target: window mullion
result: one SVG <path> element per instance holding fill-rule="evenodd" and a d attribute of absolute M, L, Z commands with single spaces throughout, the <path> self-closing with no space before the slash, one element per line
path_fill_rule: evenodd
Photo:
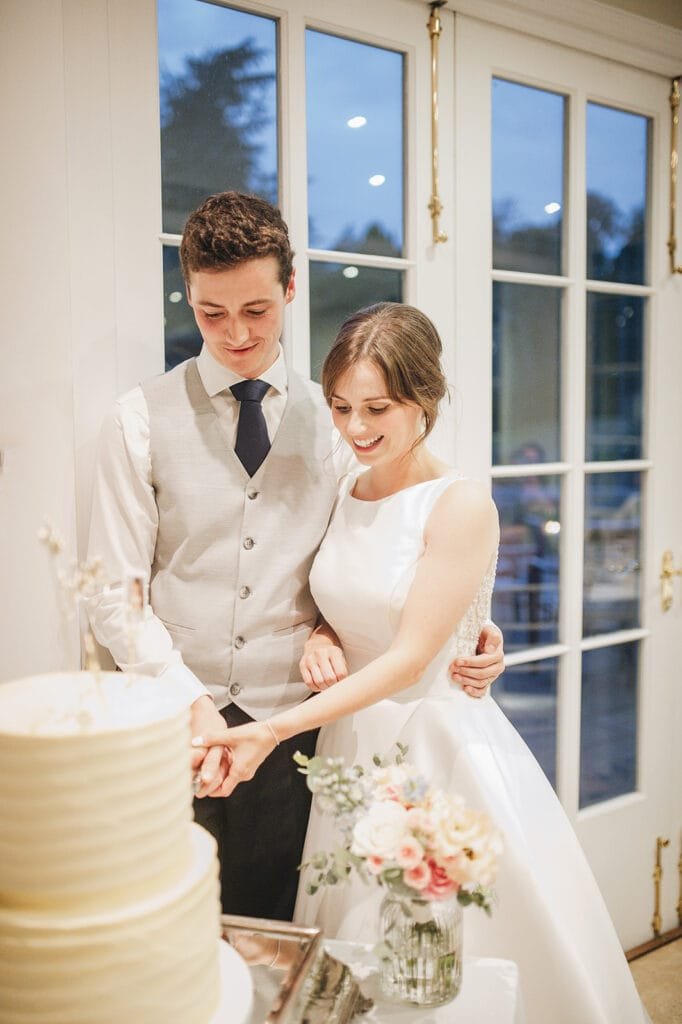
<path fill-rule="evenodd" d="M 586 298 L 583 284 L 586 271 L 586 179 L 585 94 L 574 90 L 570 95 L 568 106 L 566 155 L 567 167 L 565 200 L 567 205 L 565 267 L 568 277 L 573 283 L 565 289 L 562 338 L 562 407 L 564 411 L 562 426 L 563 459 L 574 467 L 565 477 L 562 510 L 560 608 L 559 635 L 570 650 L 561 661 L 558 689 L 557 788 L 564 807 L 571 816 L 577 814 L 579 795 L 580 745 L 580 701 L 583 563 L 584 535 L 584 479 L 585 407 Z"/>
<path fill-rule="evenodd" d="M 295 370 L 306 378 L 310 372 L 309 269 L 307 255 L 308 229 L 306 114 L 305 18 L 301 4 L 290 4 L 288 12 L 281 15 L 279 40 L 280 54 L 280 135 L 282 211 L 289 228 L 295 255 L 297 300 L 287 307 L 284 329 L 284 344 Z"/>

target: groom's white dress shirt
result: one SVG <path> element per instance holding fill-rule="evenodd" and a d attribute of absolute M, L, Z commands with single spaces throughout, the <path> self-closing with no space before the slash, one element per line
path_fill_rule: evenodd
<path fill-rule="evenodd" d="M 88 610 L 95 635 L 111 652 L 116 662 L 123 670 L 153 675 L 170 675 L 185 687 L 191 701 L 208 691 L 183 660 L 163 622 L 149 607 L 144 622 L 132 635 L 127 623 L 123 596 L 124 578 L 127 573 L 147 573 L 154 561 L 159 517 L 152 477 L 149 410 L 142 387 L 138 386 L 119 398 L 103 425 L 93 491 L 93 508 L 88 557 L 102 557 L 106 573 L 115 567 L 116 576 L 108 591 L 91 600 Z M 234 446 L 239 415 L 239 405 L 229 388 L 242 378 L 217 362 L 204 346 L 196 362 L 200 379 L 224 432 Z M 276 362 L 259 377 L 271 385 L 262 405 L 270 440 L 274 440 L 286 409 L 288 390 L 286 364 L 281 349 Z M 347 472 L 354 458 L 346 446 L 339 443 L 330 421 L 330 448 L 333 465 L 338 480 Z"/>

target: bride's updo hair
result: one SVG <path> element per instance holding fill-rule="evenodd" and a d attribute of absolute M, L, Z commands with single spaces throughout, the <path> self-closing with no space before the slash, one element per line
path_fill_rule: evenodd
<path fill-rule="evenodd" d="M 440 364 L 442 345 L 438 332 L 428 317 L 414 307 L 400 303 L 382 302 L 357 311 L 345 320 L 325 361 L 322 373 L 322 389 L 329 405 L 339 379 L 361 361 L 367 359 L 374 363 L 383 375 L 389 397 L 399 403 L 414 403 L 422 410 L 424 418 L 424 431 L 420 439 L 425 439 L 434 427 L 439 404 L 447 392 L 447 383 Z"/>

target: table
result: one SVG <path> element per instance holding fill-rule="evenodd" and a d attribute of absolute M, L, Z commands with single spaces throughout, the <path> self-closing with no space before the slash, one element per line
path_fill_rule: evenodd
<path fill-rule="evenodd" d="M 249 1024 L 296 1024 L 304 1019 L 312 1024 L 397 1024 L 525 1024 L 518 966 L 509 960 L 464 957 L 462 989 L 456 998 L 444 1006 L 432 1008 L 392 1003 L 382 997 L 378 977 L 378 964 L 372 946 L 325 939 L 318 928 L 305 928 L 287 923 L 223 915 L 222 920 L 223 937 L 245 958 L 250 967 L 254 990 L 254 1004 Z"/>
<path fill-rule="evenodd" d="M 324 947 L 330 955 L 348 965 L 361 985 L 363 993 L 375 1001 L 375 1007 L 365 1019 L 372 1024 L 394 1024 L 411 1022 L 421 1024 L 525 1024 L 518 968 L 514 962 L 500 959 L 465 957 L 463 964 L 463 984 L 459 994 L 451 1003 L 435 1008 L 422 1008 L 415 1006 L 402 1006 L 387 1002 L 381 995 L 376 972 L 377 962 L 370 946 L 333 940 L 323 940 Z"/>

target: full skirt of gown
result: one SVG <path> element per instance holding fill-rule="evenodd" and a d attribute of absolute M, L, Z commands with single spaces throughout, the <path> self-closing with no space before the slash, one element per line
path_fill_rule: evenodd
<path fill-rule="evenodd" d="M 528 1024 L 639 1024 L 648 1021 L 605 905 L 573 830 L 553 790 L 531 752 L 490 695 L 474 699 L 448 681 L 447 666 L 453 657 L 474 653 L 480 630 L 489 615 L 494 572 L 492 564 L 472 605 L 451 638 L 415 686 L 321 729 L 316 753 L 371 767 L 373 754 L 388 754 L 398 741 L 409 748 L 407 758 L 433 786 L 462 795 L 470 806 L 486 811 L 503 834 L 504 850 L 495 887 L 497 898 L 491 919 L 474 906 L 464 913 L 464 955 L 509 959 L 518 963 Z M 423 545 L 424 526 L 436 501 L 446 488 L 457 484 L 454 475 L 412 486 L 377 502 L 355 499 L 346 486 L 312 569 L 311 586 L 319 609 L 340 637 L 351 673 L 390 647 Z M 357 879 L 307 895 L 302 876 L 294 920 L 322 928 L 327 937 L 367 943 L 379 940 L 379 906 L 384 890 Z M 332 817 L 322 815 L 313 803 L 303 859 L 339 844 L 340 837 Z"/>

